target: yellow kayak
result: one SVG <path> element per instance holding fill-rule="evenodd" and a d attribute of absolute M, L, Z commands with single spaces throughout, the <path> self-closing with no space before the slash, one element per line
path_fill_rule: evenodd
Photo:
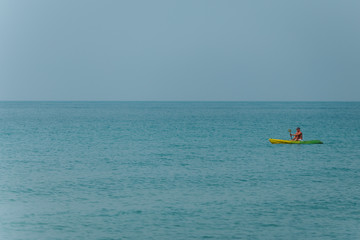
<path fill-rule="evenodd" d="M 269 141 L 273 144 L 322 144 L 324 143 L 319 140 L 316 140 L 302 141 L 283 140 L 279 139 L 269 139 Z"/>

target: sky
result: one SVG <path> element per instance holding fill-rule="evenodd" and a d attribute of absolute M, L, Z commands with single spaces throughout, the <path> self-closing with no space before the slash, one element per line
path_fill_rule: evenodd
<path fill-rule="evenodd" d="M 335 1 L 331 0 L 255 0 L 151 0 L 103 0 L 62 0 L 0 0 L 0 100 L 99 101 L 115 100 L 124 101 L 360 101 L 360 0 Z"/>

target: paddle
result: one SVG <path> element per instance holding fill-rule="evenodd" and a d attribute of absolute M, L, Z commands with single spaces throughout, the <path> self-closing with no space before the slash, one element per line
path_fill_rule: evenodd
<path fill-rule="evenodd" d="M 290 134 L 290 139 L 292 139 L 291 130 L 292 129 L 288 129 L 288 131 Z"/>

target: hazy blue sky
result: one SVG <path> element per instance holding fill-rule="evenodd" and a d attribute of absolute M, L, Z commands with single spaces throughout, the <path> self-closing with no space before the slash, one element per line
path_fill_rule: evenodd
<path fill-rule="evenodd" d="M 28 0 L 0 0 L 0 100 L 286 100 L 360 100 L 360 0 L 303 0 L 299 1 L 283 0 L 273 1 L 213 0 L 116 1 Z"/>

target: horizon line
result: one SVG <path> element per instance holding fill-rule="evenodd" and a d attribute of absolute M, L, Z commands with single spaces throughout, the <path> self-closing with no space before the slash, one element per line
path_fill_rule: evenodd
<path fill-rule="evenodd" d="M 0 102 L 360 102 L 360 100 L 0 100 Z"/>

